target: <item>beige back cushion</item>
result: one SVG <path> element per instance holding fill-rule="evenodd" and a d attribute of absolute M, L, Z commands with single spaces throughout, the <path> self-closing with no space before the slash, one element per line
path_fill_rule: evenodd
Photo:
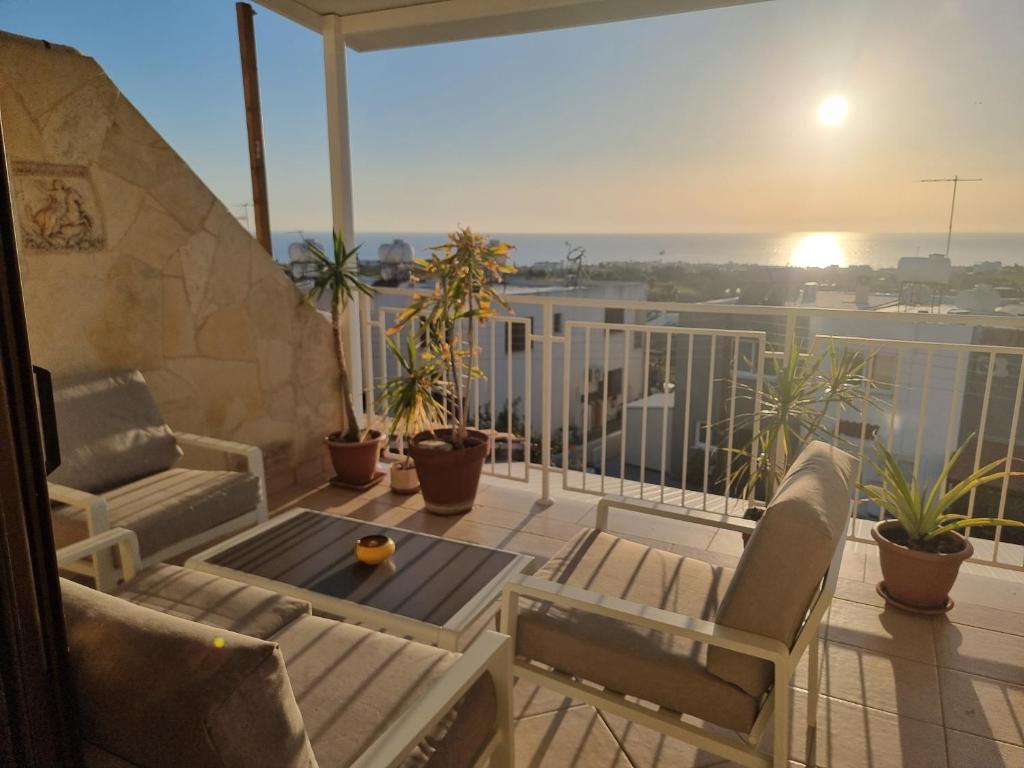
<path fill-rule="evenodd" d="M 278 645 L 164 614 L 62 579 L 62 589 L 73 678 L 83 740 L 109 755 L 142 768 L 249 768 L 256 765 L 271 765 L 286 768 L 312 768 L 316 764 Z"/>
<path fill-rule="evenodd" d="M 54 399 L 61 453 L 61 466 L 49 476 L 53 482 L 93 493 L 101 493 L 136 480 L 170 469 L 182 455 L 172 432 L 165 422 L 141 373 L 134 369 L 60 380 L 55 384 Z"/>
<path fill-rule="evenodd" d="M 847 453 L 816 440 L 809 444 L 792 465 L 746 547 L 716 617 L 716 623 L 776 639 L 791 646 L 820 583 L 826 573 L 839 538 L 845 534 L 852 486 L 856 475 L 857 461 Z M 754 696 L 760 696 L 770 687 L 774 667 L 770 662 L 717 647 L 708 650 L 707 670 Z"/>

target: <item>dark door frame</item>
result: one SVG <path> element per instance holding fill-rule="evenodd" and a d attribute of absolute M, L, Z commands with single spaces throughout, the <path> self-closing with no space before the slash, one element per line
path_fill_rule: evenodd
<path fill-rule="evenodd" d="M 46 471 L 31 364 L 15 236 L 12 196 L 0 119 L 0 714 L 4 719 L 5 733 L 0 733 L 0 759 L 22 767 L 77 766 L 80 762 L 65 630 L 46 483 Z"/>

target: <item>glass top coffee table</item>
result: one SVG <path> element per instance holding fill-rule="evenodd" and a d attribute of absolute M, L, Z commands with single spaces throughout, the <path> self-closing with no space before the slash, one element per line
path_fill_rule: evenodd
<path fill-rule="evenodd" d="M 297 507 L 188 559 L 186 567 L 262 587 L 308 601 L 316 611 L 455 651 L 462 651 L 484 620 L 498 613 L 500 592 L 507 581 L 522 572 L 532 560 L 531 556 L 304 509 Z M 356 539 L 373 534 L 387 534 L 397 543 L 396 553 L 384 563 L 373 567 L 359 562 L 353 552 Z"/>

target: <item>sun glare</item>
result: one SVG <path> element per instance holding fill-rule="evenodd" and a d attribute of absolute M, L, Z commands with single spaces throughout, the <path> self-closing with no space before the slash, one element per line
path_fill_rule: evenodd
<path fill-rule="evenodd" d="M 817 113 L 819 121 L 824 124 L 830 126 L 836 126 L 842 123 L 845 119 L 849 111 L 849 105 L 846 99 L 838 95 L 831 95 L 822 101 L 818 108 Z"/>
<path fill-rule="evenodd" d="M 794 267 L 805 268 L 822 268 L 835 265 L 846 266 L 846 258 L 839 235 L 834 233 L 811 233 L 802 237 L 792 250 L 789 264 Z"/>

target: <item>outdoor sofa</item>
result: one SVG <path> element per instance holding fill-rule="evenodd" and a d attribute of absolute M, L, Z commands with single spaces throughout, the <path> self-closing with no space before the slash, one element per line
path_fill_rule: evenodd
<path fill-rule="evenodd" d="M 805 650 L 809 650 L 807 728 L 815 728 L 819 679 L 818 627 L 834 593 L 844 545 L 857 460 L 842 451 L 821 442 L 811 442 L 794 462 L 759 522 L 628 499 L 605 498 L 599 502 L 595 530 L 583 530 L 534 575 L 521 577 L 506 585 L 501 628 L 515 640 L 515 675 L 634 721 L 745 766 L 788 766 L 793 674 Z M 735 569 L 637 543 L 606 532 L 609 510 L 615 507 L 752 535 Z M 771 755 L 763 754 L 757 746 L 774 714 Z"/>
<path fill-rule="evenodd" d="M 135 369 L 65 378 L 55 383 L 54 401 L 61 454 L 61 466 L 48 477 L 55 543 L 59 548 L 118 526 L 137 533 L 143 566 L 164 562 L 245 527 L 266 521 L 268 512 L 262 452 L 257 447 L 209 437 L 170 431 L 142 374 Z M 109 551 L 101 551 L 88 563 L 70 563 L 67 567 L 92 575 L 100 589 L 107 589 L 117 582 L 117 570 Z"/>
<path fill-rule="evenodd" d="M 511 642 L 507 636 L 485 630 L 462 655 L 311 614 L 309 603 L 234 581 L 171 565 L 141 568 L 136 534 L 125 529 L 114 529 L 57 551 L 60 564 L 118 547 L 126 579 L 110 595 L 62 578 L 62 589 L 74 688 L 87 768 L 394 768 L 469 768 L 489 763 L 494 768 L 512 767 L 511 680 Z"/>

